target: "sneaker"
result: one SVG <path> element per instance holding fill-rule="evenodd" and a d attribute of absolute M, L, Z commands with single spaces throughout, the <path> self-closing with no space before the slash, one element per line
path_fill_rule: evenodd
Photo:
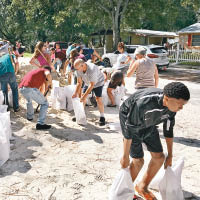
<path fill-rule="evenodd" d="M 76 122 L 76 117 L 73 117 L 72 120 L 74 122 Z"/>
<path fill-rule="evenodd" d="M 105 117 L 100 117 L 99 124 L 100 126 L 104 126 L 105 124 Z"/>
<path fill-rule="evenodd" d="M 109 104 L 109 105 L 106 106 L 108 107 L 116 107 L 116 105 Z"/>
<path fill-rule="evenodd" d="M 36 128 L 37 130 L 41 130 L 50 129 L 51 127 L 51 125 L 43 124 L 44 125 L 40 124 L 36 124 Z"/>

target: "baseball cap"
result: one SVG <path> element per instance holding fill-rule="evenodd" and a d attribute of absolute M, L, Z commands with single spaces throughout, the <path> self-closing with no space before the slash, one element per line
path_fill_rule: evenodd
<path fill-rule="evenodd" d="M 147 52 L 146 48 L 142 47 L 139 47 L 135 50 L 134 55 L 140 54 L 141 55 L 146 55 L 146 50 Z"/>

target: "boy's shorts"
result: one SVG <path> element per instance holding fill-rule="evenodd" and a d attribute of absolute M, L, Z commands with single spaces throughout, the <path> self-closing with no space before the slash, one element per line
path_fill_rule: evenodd
<path fill-rule="evenodd" d="M 148 151 L 158 153 L 163 152 L 163 150 L 159 134 L 159 132 L 156 126 L 154 126 L 152 127 L 146 128 L 141 130 L 137 133 L 134 134 L 132 138 L 132 142 L 130 150 L 130 156 L 133 158 L 142 158 L 144 157 L 143 146 L 142 148 L 142 143 L 145 143 Z"/>
<path fill-rule="evenodd" d="M 93 88 L 92 92 L 93 91 L 94 92 L 96 97 L 102 97 L 102 94 L 103 86 L 98 86 L 100 87 Z M 85 85 L 83 88 L 83 93 L 85 93 L 88 88 L 89 87 Z"/>

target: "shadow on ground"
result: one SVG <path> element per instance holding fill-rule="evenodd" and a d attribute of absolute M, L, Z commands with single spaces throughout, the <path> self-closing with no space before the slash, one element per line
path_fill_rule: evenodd
<path fill-rule="evenodd" d="M 182 69 L 183 70 L 179 69 L 168 68 L 166 71 L 159 71 L 159 77 L 162 78 L 170 80 L 183 81 L 188 81 L 198 83 L 200 83 L 200 70 L 198 71 L 199 70 Z"/>
<path fill-rule="evenodd" d="M 17 171 L 20 173 L 25 173 L 31 169 L 31 165 L 30 162 L 34 162 L 34 161 L 36 157 L 33 155 L 35 151 L 30 149 L 30 147 L 37 146 L 42 146 L 42 143 L 37 140 L 32 138 L 24 139 L 20 137 L 16 136 L 15 137 L 15 142 L 14 147 L 15 147 L 10 153 L 10 157 L 8 161 L 1 167 L 0 168 L 0 178 L 11 175 L 12 174 Z"/>

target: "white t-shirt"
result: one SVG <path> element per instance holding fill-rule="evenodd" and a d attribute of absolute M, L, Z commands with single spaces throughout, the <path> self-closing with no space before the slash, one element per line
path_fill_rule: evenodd
<path fill-rule="evenodd" d="M 120 69 L 125 67 L 126 66 L 128 65 L 126 64 L 121 64 L 122 62 L 126 62 L 128 54 L 129 53 L 125 52 L 123 53 L 118 55 L 117 60 L 118 61 L 114 64 L 113 68 L 116 69 Z"/>

